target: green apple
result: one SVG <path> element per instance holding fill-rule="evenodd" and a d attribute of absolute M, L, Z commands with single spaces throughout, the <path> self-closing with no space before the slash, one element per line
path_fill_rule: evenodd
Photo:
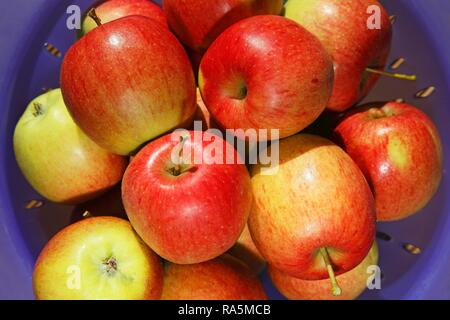
<path fill-rule="evenodd" d="M 160 299 L 162 292 L 163 273 L 162 264 L 159 257 L 144 244 L 134 231 L 128 221 L 113 217 L 96 217 L 86 219 L 66 227 L 50 240 L 39 256 L 33 274 L 33 281 L 34 291 L 37 299 L 46 300 L 71 300 L 116 299 L 125 300 Z"/>
<path fill-rule="evenodd" d="M 64 103 L 60 89 L 55 89 L 38 97 L 31 102 L 17 124 L 14 134 L 14 149 L 17 162 L 25 177 L 38 193 L 49 200 L 60 203 L 79 203 L 97 196 L 112 187 L 120 181 L 126 168 L 128 161 L 125 157 L 115 155 L 101 148 L 85 135 L 72 119 Z"/>

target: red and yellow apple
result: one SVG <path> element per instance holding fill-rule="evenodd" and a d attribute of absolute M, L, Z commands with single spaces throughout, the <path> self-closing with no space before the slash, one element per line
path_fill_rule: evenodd
<path fill-rule="evenodd" d="M 211 114 L 220 126 L 227 129 L 252 129 L 279 130 L 280 139 L 300 131 L 316 120 L 324 110 L 331 95 L 333 80 L 333 71 L 332 60 L 317 38 L 295 22 L 279 16 L 256 16 L 236 23 L 221 34 L 205 54 L 200 65 L 199 85 L 203 99 Z"/>
<path fill-rule="evenodd" d="M 239 237 L 246 224 L 252 202 L 250 178 L 245 165 L 229 160 L 238 158 L 236 150 L 227 142 L 221 138 L 206 132 L 177 131 L 152 142 L 142 149 L 132 161 L 125 174 L 122 185 L 122 197 L 127 214 L 134 228 L 147 244 L 164 259 L 180 264 L 188 264 L 197 263 L 212 259 L 222 254 L 232 247 Z M 181 153 L 179 163 L 172 158 L 174 154 Z M 180 137 L 184 142 L 180 145 Z"/>
<path fill-rule="evenodd" d="M 36 191 L 44 197 L 54 202 L 72 204 L 80 203 L 98 196 L 114 186 L 120 181 L 128 163 L 128 159 L 111 153 L 100 147 L 84 134 L 71 117 L 63 101 L 60 89 L 56 89 L 42 95 L 31 101 L 16 126 L 13 139 L 15 156 L 18 164 L 26 179 Z"/>
<path fill-rule="evenodd" d="M 164 286 L 163 287 L 162 300 L 265 300 L 267 298 L 261 283 L 257 277 L 250 270 L 247 266 L 237 259 L 226 254 L 215 259 L 201 263 L 189 265 L 179 265 L 170 263 L 165 266 Z"/>
<path fill-rule="evenodd" d="M 335 75 L 333 93 L 327 107 L 333 111 L 343 111 L 351 107 L 364 97 L 374 85 L 378 79 L 380 75 L 367 72 L 367 68 L 384 69 L 390 49 L 392 34 L 392 28 L 388 13 L 377 0 L 288 0 L 285 6 L 285 16 L 299 23 L 319 38 L 324 46 L 332 56 L 334 61 Z M 380 23 L 379 29 L 375 22 L 378 18 Z M 372 23 L 376 27 L 372 29 Z"/>
<path fill-rule="evenodd" d="M 97 217 L 80 221 L 67 227 L 61 231 L 50 240 L 40 254 L 33 273 L 33 285 L 36 298 L 42 300 L 111 300 L 160 299 L 163 285 L 163 270 L 160 258 L 146 246 L 136 234 L 128 221 L 113 217 Z"/>
<path fill-rule="evenodd" d="M 89 137 L 107 150 L 122 155 L 128 155 L 150 140 L 177 127 L 192 117 L 195 111 L 196 93 L 195 81 L 189 60 L 182 46 L 167 28 L 149 18 L 138 16 L 130 16 L 104 24 L 85 35 L 70 48 L 63 61 L 61 73 L 61 83 L 63 96 L 69 110 L 75 121 Z"/>
<path fill-rule="evenodd" d="M 339 285 L 343 293 L 339 296 L 332 295 L 330 288 L 330 283 L 329 279 L 317 280 L 304 280 L 292 277 L 281 272 L 273 267 L 269 266 L 269 274 L 272 281 L 276 288 L 287 298 L 293 300 L 355 300 L 367 287 L 367 280 L 371 273 L 369 267 L 378 265 L 378 248 L 375 241 L 372 247 L 368 254 L 360 264 L 353 269 L 336 277 Z"/>
<path fill-rule="evenodd" d="M 252 169 L 252 184 L 254 196 L 254 203 L 248 222 L 252 237 L 259 251 L 270 265 L 291 276 L 306 280 L 320 280 L 329 277 L 323 253 L 327 252 L 335 273 L 342 274 L 356 267 L 365 257 L 373 244 L 375 233 L 375 208 L 372 193 L 360 169 L 342 149 L 326 139 L 314 135 L 301 134 L 279 141 L 279 164 L 268 171 L 262 171 L 264 165 L 255 165 Z"/>
<path fill-rule="evenodd" d="M 282 0 L 223 0 L 219 1 L 203 0 L 163 0 L 163 8 L 171 27 L 184 44 L 196 51 L 202 52 L 207 49 L 216 38 L 226 29 L 233 24 L 241 20 L 255 15 L 268 14 L 280 14 L 282 7 Z"/>
<path fill-rule="evenodd" d="M 161 8 L 150 0 L 109 0 L 100 2 L 98 5 L 94 5 L 96 15 L 103 24 L 125 17 L 135 15 L 144 16 L 153 19 L 157 22 L 166 27 L 168 27 L 168 23 L 164 13 Z M 90 15 L 86 15 L 83 20 L 80 32 L 80 37 L 91 31 L 98 26 L 96 22 Z"/>
<path fill-rule="evenodd" d="M 438 189 L 443 174 L 443 156 L 442 147 L 438 131 L 430 118 L 418 109 L 408 104 L 392 102 L 382 102 L 365 105 L 346 115 L 334 131 L 336 138 L 361 169 L 372 188 L 375 197 L 377 217 L 379 221 L 390 221 L 405 218 L 417 212 L 427 204 Z"/>

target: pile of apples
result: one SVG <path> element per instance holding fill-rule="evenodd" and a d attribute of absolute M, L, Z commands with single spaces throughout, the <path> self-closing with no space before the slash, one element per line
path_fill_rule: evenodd
<path fill-rule="evenodd" d="M 14 134 L 14 154 L 25 177 L 38 193 L 50 201 L 77 206 L 75 221 L 52 238 L 39 255 L 32 278 L 37 299 L 263 299 L 267 298 L 258 276 L 266 262 L 273 284 L 289 299 L 355 299 L 366 288 L 368 266 L 377 265 L 376 222 L 403 219 L 423 209 L 438 188 L 442 173 L 442 149 L 439 135 L 432 121 L 416 107 L 400 102 L 378 102 L 355 107 L 376 83 L 387 62 L 393 30 L 387 11 L 375 0 L 290 0 L 285 4 L 280 0 L 163 0 L 163 9 L 148 0 L 110 0 L 95 5 L 84 18 L 79 38 L 65 55 L 61 70 L 61 87 L 34 98 L 19 121 Z M 221 163 L 211 161 L 231 150 L 234 159 L 243 158 L 228 141 L 210 132 L 192 131 L 193 120 L 202 120 L 206 129 L 279 130 L 279 139 L 271 143 L 279 147 L 279 162 L 271 174 L 264 172 L 265 164 Z M 300 132 L 311 126 L 324 112 L 333 119 L 329 137 Z M 367 28 L 369 6 L 379 7 L 380 28 Z M 188 162 L 184 149 L 200 154 L 201 164 Z M 264 136 L 236 136 L 249 142 L 262 141 Z M 222 151 L 213 155 L 206 152 L 212 143 Z M 174 163 L 172 153 L 177 152 L 182 163 Z"/>

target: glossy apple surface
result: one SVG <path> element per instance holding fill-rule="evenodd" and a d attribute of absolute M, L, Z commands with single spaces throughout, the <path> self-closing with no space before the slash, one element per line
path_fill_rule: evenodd
<path fill-rule="evenodd" d="M 215 259 L 202 263 L 190 265 L 178 265 L 170 263 L 165 267 L 164 285 L 163 289 L 162 300 L 266 300 L 267 298 L 261 283 L 257 277 L 240 261 L 229 255 L 224 255 Z"/>
<path fill-rule="evenodd" d="M 223 0 L 219 1 L 203 0 L 163 0 L 163 7 L 170 25 L 181 41 L 194 50 L 202 52 L 207 49 L 216 38 L 227 28 L 238 21 L 255 15 L 268 14 L 280 14 L 282 7 L 282 0 Z"/>
<path fill-rule="evenodd" d="M 38 258 L 33 275 L 33 285 L 36 298 L 42 300 L 125 300 L 160 299 L 162 290 L 163 278 L 162 264 L 159 257 L 147 247 L 135 233 L 128 221 L 112 217 L 97 217 L 86 219 L 65 228 L 52 238 L 45 247 Z"/>
<path fill-rule="evenodd" d="M 295 22 L 279 16 L 256 16 L 239 22 L 222 33 L 205 54 L 200 65 L 199 84 L 203 99 L 211 114 L 221 127 L 228 129 L 252 129 L 279 130 L 280 138 L 287 137 L 300 131 L 317 119 L 326 107 L 331 94 L 333 79 L 333 70 L 331 58 L 316 37 Z"/>
<path fill-rule="evenodd" d="M 378 248 L 375 241 L 372 247 L 368 254 L 358 266 L 351 270 L 336 277 L 336 279 L 342 291 L 341 296 L 333 296 L 330 289 L 330 280 L 327 279 L 311 281 L 298 279 L 287 275 L 269 266 L 269 273 L 273 283 L 284 296 L 291 300 L 354 300 L 366 290 L 369 277 L 374 274 L 370 266 L 377 266 L 378 260 Z"/>
<path fill-rule="evenodd" d="M 263 166 L 257 165 L 252 168 L 252 182 L 254 197 L 254 203 L 249 220 L 249 226 L 252 237 L 257 247 L 267 262 L 288 275 L 307 280 L 318 280 L 328 278 L 327 270 L 319 249 L 323 248 L 327 250 L 336 274 L 341 274 L 354 268 L 364 259 L 373 243 L 375 231 L 375 211 L 374 200 L 368 184 L 359 168 L 343 150 L 328 140 L 317 136 L 301 134 L 280 141 L 279 149 L 280 164 L 269 171 L 261 172 Z"/>
<path fill-rule="evenodd" d="M 178 132 L 173 135 L 169 134 L 152 142 L 142 149 L 132 161 L 125 174 L 122 185 L 122 196 L 127 214 L 134 228 L 149 246 L 162 257 L 174 263 L 185 264 L 197 263 L 212 259 L 224 253 L 234 245 L 245 226 L 252 202 L 252 194 L 249 174 L 244 164 L 226 163 L 226 157 L 231 156 L 237 160 L 237 154 L 233 147 L 221 138 L 205 132 L 186 131 L 188 139 L 185 141 L 182 154 L 183 163 L 177 167 L 172 160 L 173 151 L 178 155 L 180 138 L 183 133 Z M 217 163 L 219 158 L 224 164 Z M 194 157 L 201 161 L 194 162 Z M 215 152 L 210 148 L 215 147 Z"/>
<path fill-rule="evenodd" d="M 371 104 L 357 108 L 354 112 L 349 113 L 335 129 L 335 137 L 359 166 L 365 175 L 371 186 L 375 196 L 377 216 L 378 220 L 383 221 L 398 220 L 409 216 L 417 212 L 427 204 L 438 189 L 443 174 L 443 159 L 442 146 L 438 131 L 430 118 L 417 108 L 403 103 L 388 102 Z"/>
<path fill-rule="evenodd" d="M 103 24 L 125 17 L 135 15 L 144 16 L 152 19 L 164 26 L 168 27 L 168 23 L 164 13 L 158 5 L 149 0 L 109 0 L 100 2 L 98 5 L 94 5 L 96 15 L 100 19 Z M 80 31 L 80 37 L 91 31 L 97 27 L 96 21 L 89 16 L 85 16 L 82 23 L 82 28 Z"/>
<path fill-rule="evenodd" d="M 319 38 L 322 43 L 334 59 L 335 77 L 333 94 L 328 104 L 328 109 L 335 111 L 343 111 L 349 108 L 366 96 L 378 79 L 379 75 L 366 72 L 366 68 L 384 69 L 391 45 L 392 28 L 388 13 L 378 1 L 374 0 L 289 0 L 285 6 L 285 16 L 299 23 Z M 370 29 L 367 25 L 376 22 L 372 19 L 379 13 L 380 28 Z M 372 11 L 374 7 L 376 11 Z"/>
<path fill-rule="evenodd" d="M 193 116 L 195 109 L 195 83 L 190 62 L 182 46 L 167 28 L 149 18 L 133 16 L 116 20 L 92 30 L 72 46 L 67 53 L 62 64 L 61 79 L 62 92 L 67 106 L 75 121 L 87 135 L 104 148 L 118 154 L 127 155 L 134 151 L 148 141 L 184 123 Z"/>
<path fill-rule="evenodd" d="M 29 104 L 16 126 L 13 139 L 15 156 L 18 164 L 26 179 L 36 191 L 44 197 L 54 202 L 72 204 L 79 203 L 98 196 L 112 187 L 120 181 L 129 161 L 124 157 L 115 155 L 96 145 L 90 138 L 85 135 L 72 119 L 63 101 L 60 89 L 55 89 L 36 98 Z"/>

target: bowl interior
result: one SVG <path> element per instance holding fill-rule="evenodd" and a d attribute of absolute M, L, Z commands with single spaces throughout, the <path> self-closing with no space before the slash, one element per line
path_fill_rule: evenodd
<path fill-rule="evenodd" d="M 26 49 L 21 59 L 11 87 L 9 104 L 2 108 L 2 129 L 1 138 L 5 146 L 0 164 L 1 175 L 6 179 L 6 200 L 10 211 L 4 213 L 6 218 L 4 228 L 10 230 L 25 249 L 21 253 L 27 272 L 23 277 L 30 277 L 35 259 L 49 238 L 69 223 L 72 208 L 45 202 L 41 208 L 26 209 L 24 204 L 33 199 L 40 199 L 24 179 L 15 161 L 12 146 L 12 135 L 16 123 L 30 100 L 41 93 L 44 88 L 54 88 L 58 86 L 59 71 L 62 60 L 50 54 L 42 45 L 47 42 L 55 46 L 64 54 L 75 39 L 75 32 L 66 28 L 66 9 L 73 1 L 60 1 L 50 9 L 44 12 L 39 24 L 34 26 L 27 41 Z M 378 240 L 381 254 L 380 265 L 383 275 L 382 290 L 365 291 L 363 299 L 390 299 L 450 296 L 450 280 L 438 281 L 439 273 L 450 266 L 450 258 L 442 258 L 448 250 L 449 236 L 445 229 L 450 225 L 447 213 L 450 205 L 447 195 L 449 190 L 449 183 L 445 173 L 440 189 L 434 198 L 422 212 L 406 220 L 399 222 L 379 224 L 378 230 L 388 233 L 392 237 L 391 241 Z M 446 74 L 443 59 L 439 54 L 438 43 L 433 41 L 425 17 L 418 14 L 411 2 L 406 0 L 390 1 L 382 1 L 390 13 L 397 15 L 393 45 L 390 61 L 403 56 L 407 61 L 401 66 L 401 72 L 418 74 L 417 82 L 410 82 L 387 78 L 382 78 L 365 101 L 386 100 L 401 98 L 419 107 L 435 121 L 441 133 L 445 150 L 445 168 L 450 168 L 447 151 L 450 140 L 445 134 L 450 120 L 450 110 L 446 104 L 450 99 L 448 90 L 450 80 Z M 415 99 L 416 92 L 430 85 L 436 86 L 437 91 L 427 99 Z M 266 274 L 263 274 L 264 283 L 271 298 L 277 299 L 282 297 L 272 286 Z M 422 254 L 416 255 L 409 253 L 402 248 L 403 243 L 411 243 L 422 249 Z M 84 9 L 93 1 L 82 0 L 76 2 Z M 33 297 L 30 287 L 26 295 L 29 299 Z"/>

